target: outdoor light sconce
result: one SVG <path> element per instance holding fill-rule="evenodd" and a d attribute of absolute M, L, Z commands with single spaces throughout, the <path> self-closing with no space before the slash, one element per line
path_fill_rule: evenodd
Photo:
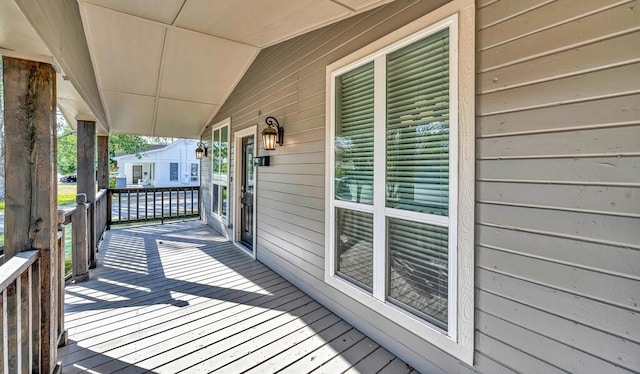
<path fill-rule="evenodd" d="M 277 144 L 281 146 L 283 145 L 283 138 L 284 132 L 283 127 L 280 126 L 276 118 L 270 116 L 265 119 L 265 123 L 269 126 L 262 131 L 263 143 L 264 150 L 275 150 L 275 145 Z"/>
<path fill-rule="evenodd" d="M 199 160 L 202 159 L 203 156 L 206 157 L 208 156 L 207 147 L 201 142 L 200 142 L 196 145 L 199 147 L 195 150 L 196 154 L 196 158 Z"/>

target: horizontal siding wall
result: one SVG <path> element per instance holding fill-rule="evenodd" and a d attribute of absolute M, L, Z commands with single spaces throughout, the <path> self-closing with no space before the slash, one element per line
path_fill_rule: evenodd
<path fill-rule="evenodd" d="M 640 371 L 640 120 L 640 11 L 638 1 L 589 0 L 585 1 L 479 1 L 477 16 L 477 160 L 476 337 L 478 362 L 490 362 L 516 371 L 613 373 Z"/>
<path fill-rule="evenodd" d="M 259 155 L 271 154 L 271 167 L 258 167 L 257 210 L 258 258 L 406 361 L 426 372 L 583 372 L 614 373 L 640 370 L 640 321 L 638 315 L 640 292 L 640 81 L 640 23 L 638 4 L 633 1 L 477 0 L 477 91 L 476 330 L 476 351 L 473 369 L 325 284 L 324 280 L 325 66 L 433 10 L 447 1 L 399 1 L 263 50 L 212 123 L 231 117 L 232 132 L 258 124 L 258 132 L 264 128 L 264 117 L 274 115 L 285 128 L 285 146 L 266 153 L 258 141 Z M 210 159 L 202 160 L 203 203 L 210 218 Z M 211 144 L 210 126 L 203 134 L 204 142 Z M 210 225 L 224 231 L 222 225 L 209 218 Z"/>
<path fill-rule="evenodd" d="M 260 155 L 271 155 L 271 166 L 258 168 L 257 181 L 257 249 L 258 259 L 280 273 L 371 337 L 408 362 L 426 372 L 472 371 L 410 331 L 402 329 L 393 322 L 375 313 L 324 283 L 325 219 L 325 86 L 326 66 L 364 46 L 445 4 L 446 0 L 405 1 L 401 0 L 266 49 L 261 52 L 212 122 L 216 123 L 230 116 L 233 132 L 258 124 L 258 132 L 264 128 L 264 117 L 274 115 L 285 128 L 285 145 L 269 152 L 262 150 L 261 139 L 257 141 Z M 209 186 L 203 185 L 206 206 L 209 211 Z M 203 166 L 203 184 L 209 184 L 207 166 Z M 203 134 L 203 140 L 210 142 L 211 132 L 209 127 Z"/>

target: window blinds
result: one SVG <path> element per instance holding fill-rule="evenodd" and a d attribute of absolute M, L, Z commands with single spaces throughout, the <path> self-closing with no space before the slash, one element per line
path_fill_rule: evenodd
<path fill-rule="evenodd" d="M 387 155 L 386 180 L 387 206 L 406 210 L 448 216 L 449 129 L 449 34 L 447 29 L 392 53 L 387 56 L 387 128 L 386 151 Z"/>
<path fill-rule="evenodd" d="M 336 198 L 340 200 L 348 200 L 363 203 L 372 204 L 373 179 L 374 133 L 374 64 L 371 62 L 342 75 L 337 79 L 336 96 L 335 140 L 336 158 L 335 169 L 336 183 Z"/>

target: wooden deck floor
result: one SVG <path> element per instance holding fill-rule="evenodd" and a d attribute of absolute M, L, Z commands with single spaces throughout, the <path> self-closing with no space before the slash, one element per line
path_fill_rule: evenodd
<path fill-rule="evenodd" d="M 66 287 L 66 327 L 69 333 L 69 344 L 58 350 L 65 374 L 80 372 L 107 373 L 116 372 L 131 373 L 146 372 L 169 373 L 182 372 L 263 373 L 274 372 L 295 373 L 408 373 L 411 368 L 262 264 L 252 260 L 231 244 L 198 221 L 111 230 L 107 233 L 99 254 L 99 268 L 93 271 L 90 281 Z"/>

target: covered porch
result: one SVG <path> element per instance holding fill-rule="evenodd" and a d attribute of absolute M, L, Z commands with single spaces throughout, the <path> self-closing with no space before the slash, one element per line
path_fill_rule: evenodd
<path fill-rule="evenodd" d="M 169 224 L 118 228 L 107 232 L 98 253 L 100 266 L 92 272 L 90 281 L 67 286 L 65 301 L 65 321 L 69 336 L 67 345 L 59 349 L 58 358 L 62 363 L 64 373 L 89 372 L 179 372 L 185 370 L 196 372 L 327 372 L 400 373 L 413 371 L 410 367 L 261 263 L 253 260 L 201 221 L 192 220 Z"/>
<path fill-rule="evenodd" d="M 640 96 L 640 49 L 628 47 L 640 44 L 640 0 L 547 1 L 441 0 L 257 0 L 242 8 L 226 0 L 115 1 L 111 0 L 0 0 L 0 50 L 2 69 L 6 198 L 4 257 L 0 257 L 0 373 L 137 372 L 381 372 L 468 373 L 640 373 Z M 198 139 L 185 149 L 199 161 L 156 167 L 153 187 L 109 188 L 109 136 L 130 135 Z M 57 107 L 77 132 L 77 206 L 71 213 L 56 210 Z M 102 235 L 111 225 L 201 217 L 201 221 L 114 229 Z M 65 283 L 64 241 L 71 230 L 73 284 Z M 172 185 L 165 190 L 157 182 L 163 169 Z"/>

